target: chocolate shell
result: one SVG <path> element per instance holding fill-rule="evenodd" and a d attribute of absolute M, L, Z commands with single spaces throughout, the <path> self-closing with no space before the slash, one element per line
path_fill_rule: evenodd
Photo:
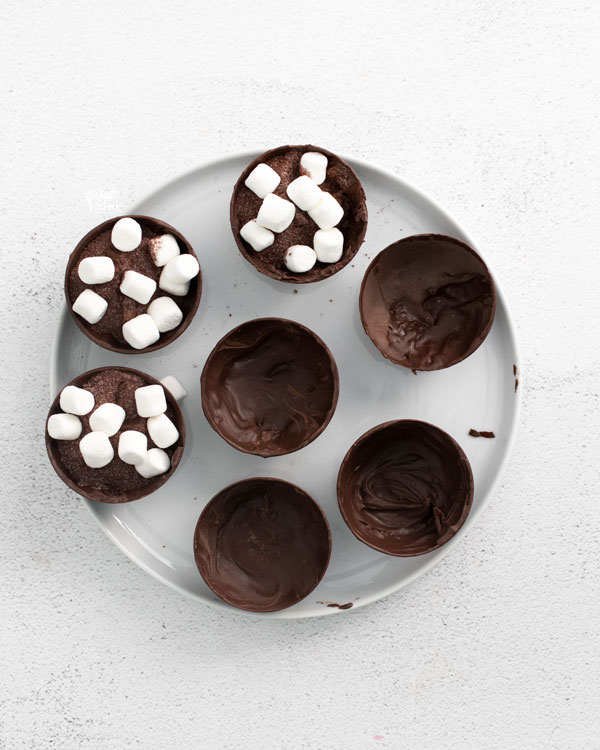
<path fill-rule="evenodd" d="M 311 283 L 332 276 L 346 266 L 356 254 L 364 240 L 367 224 L 367 211 L 364 190 L 354 170 L 341 158 L 328 150 L 312 145 L 291 146 L 287 145 L 269 150 L 252 161 L 242 173 L 235 186 L 231 201 L 230 216 L 233 235 L 241 253 L 258 271 L 274 279 L 295 284 Z M 300 160 L 304 152 L 319 152 L 328 157 L 327 177 L 319 186 L 323 191 L 331 193 L 344 209 L 344 215 L 337 227 L 344 235 L 344 250 L 340 261 L 329 264 L 319 262 L 307 273 L 294 273 L 288 270 L 283 259 L 288 248 L 293 245 L 307 245 L 312 247 L 314 234 L 319 228 L 306 211 L 296 208 L 295 217 L 290 226 L 281 233 L 275 233 L 274 244 L 259 253 L 240 236 L 240 229 L 249 221 L 256 219 L 263 200 L 243 184 L 257 164 L 266 163 L 280 175 L 281 181 L 273 193 L 287 200 L 286 188 L 293 180 L 302 175 Z"/>
<path fill-rule="evenodd" d="M 375 257 L 365 273 L 360 292 L 360 315 L 365 331 L 382 354 L 393 362 L 413 370 L 438 370 L 452 366 L 472 354 L 484 341 L 492 326 L 496 304 L 496 290 L 486 264 L 472 248 L 455 238 L 436 234 L 425 234 L 407 237 L 388 246 Z"/>
<path fill-rule="evenodd" d="M 108 350 L 125 354 L 147 353 L 163 348 L 180 336 L 190 324 L 198 308 L 202 289 L 202 271 L 190 283 L 187 296 L 174 296 L 159 288 L 158 283 L 163 268 L 154 265 L 148 249 L 148 240 L 164 234 L 172 234 L 177 240 L 181 253 L 188 253 L 197 258 L 193 248 L 183 235 L 170 225 L 156 218 L 140 215 L 127 215 L 142 226 L 142 243 L 132 252 L 121 252 L 112 245 L 111 238 L 112 227 L 121 217 L 116 217 L 100 224 L 85 235 L 76 246 L 69 259 L 65 275 L 65 294 L 67 305 L 75 322 L 81 331 L 96 344 Z M 183 319 L 175 329 L 161 334 L 156 343 L 143 349 L 134 349 L 125 340 L 122 334 L 122 324 L 146 311 L 151 301 L 162 296 L 171 297 L 183 312 Z M 87 285 L 80 279 L 77 270 L 81 259 L 94 256 L 109 256 L 115 265 L 115 274 L 112 280 L 103 284 Z M 119 288 L 126 270 L 134 270 L 157 281 L 157 288 L 148 304 L 141 304 L 121 292 Z M 72 311 L 73 304 L 81 292 L 87 287 L 108 301 L 108 308 L 102 319 L 93 325 Z"/>
<path fill-rule="evenodd" d="M 473 501 L 473 479 L 469 461 L 457 442 L 442 430 L 428 423 L 414 420 L 397 420 L 378 425 L 361 436 L 352 446 L 342 462 L 337 481 L 338 504 L 346 524 L 360 541 L 383 553 L 403 557 L 422 555 L 440 547 L 451 539 L 465 522 Z"/>
<path fill-rule="evenodd" d="M 215 431 L 231 445 L 241 451 L 266 457 L 287 454 L 302 448 L 312 441 L 325 429 L 335 411 L 339 390 L 339 376 L 333 356 L 322 340 L 311 330 L 295 322 L 279 318 L 261 318 L 244 323 L 226 334 L 217 344 L 207 359 L 201 376 L 202 406 L 207 419 Z"/>
<path fill-rule="evenodd" d="M 194 553 L 197 566 L 207 584 L 217 596 L 233 606 L 255 612 L 271 612 L 292 606 L 307 596 L 321 580 L 329 563 L 331 551 L 331 535 L 326 517 L 315 501 L 299 487 L 279 479 L 258 477 L 244 480 L 222 489 L 205 507 L 197 523 L 194 538 Z"/>
<path fill-rule="evenodd" d="M 46 426 L 45 436 L 46 446 L 51 464 L 61 479 L 74 491 L 91 500 L 107 503 L 123 503 L 139 499 L 154 492 L 172 476 L 182 457 L 186 437 L 185 422 L 180 408 L 168 389 L 164 388 L 167 405 L 166 414 L 177 427 L 179 438 L 175 444 L 165 449 L 170 458 L 170 469 L 163 474 L 147 479 L 143 478 L 132 465 L 124 463 L 118 456 L 118 445 L 120 434 L 127 430 L 139 430 L 148 436 L 148 448 L 155 447 L 148 434 L 146 420 L 137 414 L 134 393 L 138 387 L 156 384 L 161 385 L 160 381 L 141 371 L 123 367 L 105 367 L 91 370 L 80 375 L 64 386 L 72 385 L 91 391 L 95 398 L 95 406 L 91 413 L 80 417 L 83 429 L 80 437 L 74 440 L 57 440 L 50 437 Z M 91 468 L 86 465 L 79 449 L 79 440 L 90 431 L 89 417 L 97 407 L 106 402 L 118 403 L 126 411 L 126 418 L 121 428 L 110 440 L 114 450 L 114 458 L 109 464 L 101 468 Z M 46 424 L 50 416 L 62 411 L 59 404 L 61 389 L 50 408 Z"/>

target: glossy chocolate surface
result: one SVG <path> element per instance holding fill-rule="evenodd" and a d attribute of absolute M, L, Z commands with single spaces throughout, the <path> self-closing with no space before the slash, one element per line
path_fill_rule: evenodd
<path fill-rule="evenodd" d="M 323 577 L 329 561 L 331 549 L 331 537 L 327 521 L 322 511 L 309 495 L 296 486 L 278 479 L 266 478 L 252 478 L 234 484 L 220 491 L 208 504 L 201 515 L 195 531 L 194 548 L 196 563 L 205 581 L 215 594 L 233 606 L 256 612 L 269 612 L 289 607 L 307 596 Z"/>
<path fill-rule="evenodd" d="M 395 363 L 414 370 L 438 370 L 456 364 L 474 352 L 485 339 L 492 325 L 496 303 L 495 287 L 486 265 L 477 253 L 463 242 L 447 236 L 430 234 L 408 237 L 390 245 L 375 257 L 365 273 L 360 294 L 360 314 L 365 331 L 383 355 Z"/>
<path fill-rule="evenodd" d="M 210 424 L 230 445 L 242 451 L 266 457 L 290 453 L 303 447 L 316 438 L 326 427 L 336 407 L 339 387 L 338 371 L 331 352 L 316 334 L 298 323 L 278 318 L 264 318 L 247 322 L 229 332 L 214 348 L 205 365 L 201 380 L 203 410 Z"/>
<path fill-rule="evenodd" d="M 467 518 L 473 499 L 473 479 L 469 462 L 461 448 L 447 433 L 428 423 L 411 420 L 397 420 L 379 425 L 363 435 L 349 450 L 341 465 L 337 486 L 339 506 L 344 520 L 358 539 L 381 552 L 398 556 L 420 555 L 438 548 L 453 537 Z"/>

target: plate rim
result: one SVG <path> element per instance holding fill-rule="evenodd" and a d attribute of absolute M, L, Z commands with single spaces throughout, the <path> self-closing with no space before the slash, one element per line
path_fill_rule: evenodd
<path fill-rule="evenodd" d="M 361 597 L 351 608 L 342 610 L 337 607 L 324 607 L 319 611 L 297 612 L 292 608 L 263 614 L 237 609 L 216 598 L 204 598 L 178 584 L 167 579 L 133 554 L 100 519 L 95 510 L 97 503 L 79 496 L 90 514 L 105 534 L 120 551 L 137 566 L 164 585 L 201 604 L 238 615 L 260 619 L 307 619 L 348 613 L 385 598 L 409 585 L 436 566 L 469 531 L 488 505 L 503 477 L 515 443 L 521 415 L 523 384 L 523 375 L 521 367 L 521 355 L 515 322 L 505 294 L 494 269 L 479 246 L 459 221 L 432 197 L 390 169 L 362 158 L 335 152 L 354 169 L 358 168 L 373 171 L 381 177 L 396 182 L 404 192 L 412 193 L 420 202 L 428 203 L 461 232 L 465 242 L 473 247 L 485 261 L 496 286 L 497 296 L 506 316 L 507 326 L 518 369 L 519 388 L 514 395 L 514 414 L 504 453 L 499 463 L 495 477 L 476 508 L 472 508 L 460 532 L 440 548 L 432 553 L 430 558 L 423 565 L 397 582 L 380 590 L 375 594 Z M 155 184 L 152 190 L 146 193 L 131 206 L 127 215 L 140 212 L 140 206 L 154 199 L 160 192 L 186 182 L 199 172 L 216 168 L 226 162 L 244 159 L 252 160 L 263 152 L 256 148 L 209 159 L 168 181 Z M 62 331 L 71 317 L 63 298 L 50 356 L 49 390 L 50 400 L 54 399 L 60 385 L 57 381 L 59 344 Z"/>

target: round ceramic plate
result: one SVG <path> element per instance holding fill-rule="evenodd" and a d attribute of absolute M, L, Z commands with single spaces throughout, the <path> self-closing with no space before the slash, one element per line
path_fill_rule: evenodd
<path fill-rule="evenodd" d="M 130 212 L 154 216 L 176 226 L 196 249 L 203 271 L 203 292 L 198 313 L 187 331 L 168 347 L 150 354 L 127 355 L 110 353 L 90 342 L 76 327 L 65 308 L 60 321 L 51 363 L 50 397 L 80 372 L 104 365 L 129 365 L 161 378 L 173 373 L 189 393 L 182 405 L 188 432 L 186 449 L 178 471 L 161 489 L 149 497 L 118 506 L 85 501 L 105 533 L 138 565 L 164 583 L 204 603 L 241 613 L 215 597 L 198 573 L 193 556 L 193 531 L 202 508 L 222 487 L 251 476 L 275 476 L 300 485 L 322 505 L 331 525 L 333 544 L 331 561 L 323 581 L 306 599 L 289 609 L 259 616 L 293 618 L 326 615 L 362 606 L 396 591 L 433 566 L 461 540 L 488 501 L 506 463 L 518 421 L 520 390 L 515 388 L 519 362 L 514 327 L 501 288 L 493 328 L 482 346 L 466 360 L 444 371 L 413 373 L 384 359 L 361 328 L 357 297 L 364 271 L 375 254 L 400 237 L 420 233 L 441 233 L 458 237 L 480 250 L 453 219 L 430 199 L 388 171 L 353 158 L 346 158 L 361 179 L 367 196 L 369 220 L 365 243 L 351 264 L 330 279 L 307 285 L 283 284 L 258 273 L 243 258 L 235 245 L 229 223 L 229 202 L 236 179 L 257 152 L 225 158 L 205 165 L 163 187 L 132 208 Z M 203 365 L 214 344 L 229 330 L 248 319 L 271 316 L 293 319 L 314 330 L 332 350 L 340 372 L 340 401 L 329 426 L 312 444 L 290 455 L 265 459 L 236 451 L 213 431 L 202 413 L 199 382 Z M 397 558 L 381 554 L 359 542 L 344 524 L 337 507 L 336 480 L 341 460 L 354 440 L 376 424 L 398 418 L 422 419 L 439 426 L 457 440 L 471 461 L 475 486 L 474 506 L 465 525 L 452 541 L 433 553 L 413 558 Z M 470 428 L 495 432 L 495 439 L 469 437 Z"/>

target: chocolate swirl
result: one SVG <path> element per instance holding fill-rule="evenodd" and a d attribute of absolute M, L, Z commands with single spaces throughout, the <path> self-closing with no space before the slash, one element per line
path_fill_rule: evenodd
<path fill-rule="evenodd" d="M 202 403 L 206 417 L 215 430 L 234 447 L 245 452 L 266 456 L 282 455 L 299 449 L 315 439 L 328 423 L 336 406 L 338 393 L 338 373 L 333 357 L 323 342 L 310 330 L 294 322 L 275 318 L 266 318 L 248 322 L 231 331 L 218 343 L 206 362 L 202 375 Z"/>
<path fill-rule="evenodd" d="M 195 531 L 194 549 L 197 566 L 206 582 L 215 594 L 233 606 L 257 612 L 274 611 L 293 605 L 305 597 L 321 580 L 329 561 L 331 546 L 330 532 L 325 516 L 312 498 L 296 486 L 278 479 L 254 478 L 239 482 L 220 491 L 208 504 L 201 515 Z"/>
<path fill-rule="evenodd" d="M 348 526 L 360 540 L 380 551 L 399 556 L 419 555 L 441 546 L 454 536 L 465 520 L 471 507 L 473 492 L 472 474 L 467 458 L 456 442 L 443 431 L 427 423 L 409 420 L 400 420 L 381 425 L 363 435 L 352 447 L 343 461 L 338 478 L 338 499 L 341 512 Z"/>

